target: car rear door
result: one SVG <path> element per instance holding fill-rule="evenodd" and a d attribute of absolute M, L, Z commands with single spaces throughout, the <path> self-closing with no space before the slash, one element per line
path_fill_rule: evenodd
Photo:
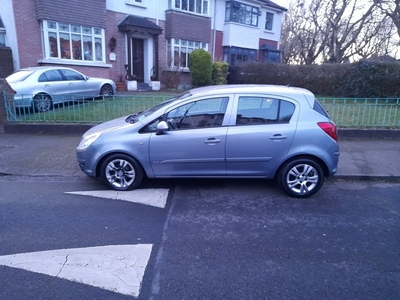
<path fill-rule="evenodd" d="M 58 69 L 54 69 L 43 72 L 38 78 L 38 84 L 44 91 L 50 95 L 54 103 L 62 102 L 68 98 L 69 98 L 69 87 L 68 83 L 64 81 L 61 74 Z"/>
<path fill-rule="evenodd" d="M 230 97 L 224 96 L 218 97 L 194 100 L 171 110 L 166 113 L 165 118 L 171 126 L 170 130 L 161 135 L 152 134 L 149 147 L 150 160 L 154 173 L 156 177 L 183 176 L 226 176 L 225 153 L 226 135 L 228 130 L 226 113 Z"/>
<path fill-rule="evenodd" d="M 267 97 L 263 95 L 257 96 L 236 95 L 235 100 L 234 113 L 236 109 L 236 120 L 233 121 L 234 125 L 229 127 L 226 143 L 226 153 L 227 175 L 234 176 L 244 175 L 247 176 L 269 176 L 276 166 L 286 155 L 291 145 L 297 126 L 298 110 L 297 105 L 293 102 L 272 97 Z"/>

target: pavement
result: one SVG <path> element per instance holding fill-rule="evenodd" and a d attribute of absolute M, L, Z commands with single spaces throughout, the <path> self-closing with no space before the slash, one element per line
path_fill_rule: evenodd
<path fill-rule="evenodd" d="M 27 134 L 5 133 L 7 134 L 0 134 L 0 175 L 37 176 L 65 176 L 86 177 L 78 166 L 75 153 L 75 149 L 79 142 L 81 133 L 67 135 Z M 379 135 L 379 138 L 345 138 L 339 139 L 339 143 L 341 154 L 339 162 L 338 171 L 332 179 L 365 180 L 381 180 L 392 181 L 400 183 L 400 138 L 385 138 Z"/>

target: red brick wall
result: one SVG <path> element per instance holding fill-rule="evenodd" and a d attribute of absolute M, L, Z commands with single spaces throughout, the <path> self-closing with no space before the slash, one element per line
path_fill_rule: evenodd
<path fill-rule="evenodd" d="M 40 25 L 36 18 L 35 1 L 29 0 L 20 0 L 16 1 L 12 1 L 13 3 L 14 16 L 16 29 L 20 66 L 22 68 L 38 65 L 37 61 L 39 58 L 43 58 L 42 50 L 41 29 Z"/>
<path fill-rule="evenodd" d="M 216 34 L 215 43 L 215 48 L 214 61 L 222 61 L 223 59 L 223 32 L 221 31 L 216 31 L 215 34 Z"/>
<path fill-rule="evenodd" d="M 211 18 L 194 15 L 171 10 L 165 12 L 166 18 L 166 24 L 165 35 L 167 39 L 173 38 L 177 38 L 200 42 L 211 43 Z"/>
<path fill-rule="evenodd" d="M 124 19 L 127 15 L 125 14 L 108 11 L 107 10 L 106 31 L 105 37 L 106 41 L 106 47 L 107 63 L 113 65 L 113 67 L 109 69 L 109 78 L 115 81 L 118 79 L 118 74 L 123 74 L 124 77 L 126 73 L 124 66 L 126 62 L 126 38 L 124 33 L 118 31 L 118 23 Z M 116 61 L 109 61 L 110 48 L 108 46 L 109 41 L 113 36 L 116 40 L 116 46 L 114 52 L 116 55 Z"/>
<path fill-rule="evenodd" d="M 13 73 L 14 69 L 13 68 L 13 60 L 11 48 L 5 47 L 0 47 L 0 78 L 5 78 L 12 73 Z M 1 89 L 0 91 L 1 93 Z"/>

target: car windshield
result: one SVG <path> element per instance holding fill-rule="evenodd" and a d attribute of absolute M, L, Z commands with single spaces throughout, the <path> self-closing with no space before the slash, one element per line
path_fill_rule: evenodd
<path fill-rule="evenodd" d="M 18 82 L 23 81 L 28 77 L 35 71 L 32 70 L 20 70 L 12 74 L 8 77 L 7 76 L 7 81 L 10 82 Z"/>
<path fill-rule="evenodd" d="M 164 101 L 145 111 L 139 112 L 131 115 L 127 117 L 125 121 L 129 123 L 135 123 L 139 120 L 141 120 L 149 116 L 160 109 L 169 104 L 175 101 L 178 101 L 186 98 L 192 95 L 190 94 L 192 93 L 187 92 L 183 94 L 168 100 Z"/>

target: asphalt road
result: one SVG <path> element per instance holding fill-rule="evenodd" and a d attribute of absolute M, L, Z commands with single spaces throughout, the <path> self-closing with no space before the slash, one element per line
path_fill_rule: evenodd
<path fill-rule="evenodd" d="M 36 178 L 12 177 L 0 177 L 0 299 L 133 299 L 133 297 L 85 283 L 80 283 L 47 274 L 44 270 L 52 264 L 44 259 L 39 265 L 44 273 L 26 271 L 22 261 L 12 267 L 4 265 L 4 257 L 12 254 L 83 248 L 98 249 L 108 245 L 152 245 L 137 299 L 397 299 L 400 294 L 400 200 L 400 184 L 380 182 L 362 182 L 328 181 L 316 195 L 306 200 L 288 198 L 273 182 L 260 180 L 176 180 L 150 181 L 141 186 L 145 189 L 161 188 L 170 190 L 165 207 L 157 207 L 120 200 L 64 193 L 75 191 L 103 191 L 104 185 L 85 178 Z M 103 255 L 104 277 L 109 267 L 114 265 L 111 255 Z M 88 274 L 83 265 L 77 272 Z"/>

